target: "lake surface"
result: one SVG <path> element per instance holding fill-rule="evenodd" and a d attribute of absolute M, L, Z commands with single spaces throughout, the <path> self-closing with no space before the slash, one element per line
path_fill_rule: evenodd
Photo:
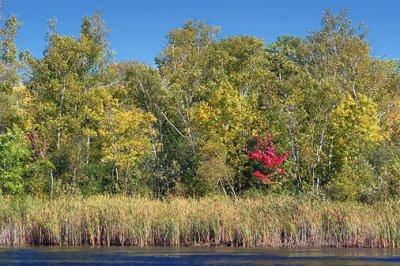
<path fill-rule="evenodd" d="M 220 247 L 212 248 L 194 247 L 186 248 L 152 247 L 148 248 L 126 247 L 100 247 L 96 248 L 84 247 L 31 247 L 29 248 L 0 248 L 0 265 L 125 265 L 322 265 L 326 266 L 331 265 L 400 265 L 400 250 L 394 249 L 336 249 L 332 248 L 316 249 L 307 248 L 303 249 L 275 248 L 225 248 Z"/>

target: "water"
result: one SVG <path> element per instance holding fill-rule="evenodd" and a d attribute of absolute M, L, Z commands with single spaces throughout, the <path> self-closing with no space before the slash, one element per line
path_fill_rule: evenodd
<path fill-rule="evenodd" d="M 155 247 L 148 248 L 114 247 L 95 248 L 85 247 L 72 248 L 68 247 L 35 247 L 33 248 L 0 248 L 0 265 L 33 265 L 37 266 L 54 265 L 149 265 L 321 265 L 325 266 L 334 265 L 400 265 L 400 250 L 392 249 L 337 249 L 331 248 L 317 249 L 305 248 L 307 249 L 265 248 L 205 248 L 201 247 L 183 248 Z"/>

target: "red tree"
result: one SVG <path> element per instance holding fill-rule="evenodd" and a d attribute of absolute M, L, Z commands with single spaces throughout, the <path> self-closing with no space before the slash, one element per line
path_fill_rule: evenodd
<path fill-rule="evenodd" d="M 245 151 L 248 155 L 250 160 L 257 161 L 261 163 L 263 168 L 268 172 L 268 174 L 264 174 L 257 170 L 257 171 L 253 172 L 253 175 L 262 181 L 267 184 L 271 183 L 271 177 L 285 173 L 285 169 L 281 168 L 280 167 L 285 160 L 286 160 L 289 153 L 288 150 L 281 155 L 277 155 L 276 151 L 274 147 L 271 135 L 267 132 L 265 141 L 258 137 L 255 137 L 257 144 L 251 151 Z"/>

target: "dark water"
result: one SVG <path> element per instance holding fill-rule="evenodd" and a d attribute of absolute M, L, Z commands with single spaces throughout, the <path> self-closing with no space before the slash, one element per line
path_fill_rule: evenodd
<path fill-rule="evenodd" d="M 332 248 L 322 249 L 291 249 L 279 248 L 275 249 L 269 248 L 204 248 L 200 247 L 190 248 L 168 248 L 164 247 L 146 248 L 125 248 L 121 247 L 115 248 L 80 248 L 38 247 L 36 248 L 0 248 L 0 265 L 95 265 L 321 265 L 325 266 L 332 265 L 400 265 L 400 250 L 392 249 L 336 249 Z"/>

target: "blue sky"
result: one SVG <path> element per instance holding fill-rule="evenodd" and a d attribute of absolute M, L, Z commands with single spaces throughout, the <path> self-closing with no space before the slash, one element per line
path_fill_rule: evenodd
<path fill-rule="evenodd" d="M 137 60 L 153 64 L 155 55 L 160 52 L 166 44 L 165 36 L 170 30 L 181 26 L 183 22 L 189 19 L 196 19 L 221 27 L 221 37 L 236 35 L 252 35 L 263 39 L 268 43 L 274 41 L 277 36 L 287 34 L 299 36 L 305 36 L 307 31 L 318 30 L 320 26 L 320 21 L 324 8 L 330 8 L 336 13 L 345 7 L 350 8 L 350 17 L 356 26 L 359 22 L 364 22 L 369 29 L 368 39 L 373 46 L 373 55 L 383 58 L 400 58 L 400 1 L 392 0 L 370 1 L 364 0 L 297 0 L 265 1 L 259 0 L 248 0 L 244 1 L 232 0 L 173 0 L 165 1 L 148 0 L 144 1 L 124 0 L 20 0 L 5 0 L 4 15 L 15 14 L 24 22 L 17 39 L 18 49 L 28 49 L 36 56 L 41 56 L 45 45 L 45 37 L 48 19 L 55 17 L 58 22 L 58 33 L 77 36 L 80 26 L 82 16 L 92 14 L 97 10 L 102 10 L 107 26 L 111 28 L 110 43 L 112 48 L 116 53 L 116 60 Z"/>

